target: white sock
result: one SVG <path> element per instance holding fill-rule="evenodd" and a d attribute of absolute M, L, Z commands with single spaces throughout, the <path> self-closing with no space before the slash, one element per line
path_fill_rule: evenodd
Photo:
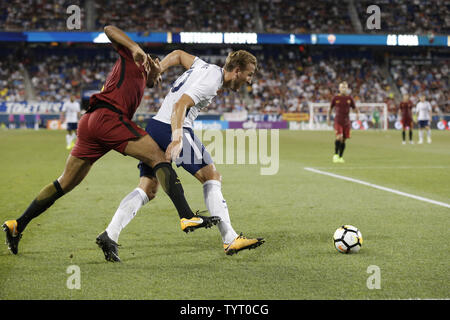
<path fill-rule="evenodd" d="M 431 129 L 427 130 L 427 135 L 428 139 L 431 139 Z"/>
<path fill-rule="evenodd" d="M 106 229 L 108 236 L 117 243 L 118 241 L 119 235 L 122 230 L 134 217 L 139 209 L 149 201 L 149 200 L 145 192 L 140 188 L 136 188 L 123 199 L 120 204 L 110 223 Z"/>
<path fill-rule="evenodd" d="M 66 142 L 67 146 L 69 146 L 71 142 L 71 135 L 67 134 L 66 135 Z"/>
<path fill-rule="evenodd" d="M 71 142 L 70 140 L 71 144 L 76 138 L 76 134 L 74 131 L 71 135 Z"/>
<path fill-rule="evenodd" d="M 423 139 L 423 130 L 419 130 L 419 141 L 422 141 Z"/>
<path fill-rule="evenodd" d="M 221 218 L 221 220 L 218 224 L 219 229 L 222 237 L 223 243 L 227 244 L 232 242 L 238 235 L 234 230 L 231 225 L 229 214 L 226 202 L 222 195 L 221 188 L 221 182 L 214 180 L 207 180 L 203 185 L 203 191 L 205 203 L 208 210 L 212 216 L 217 216 Z"/>

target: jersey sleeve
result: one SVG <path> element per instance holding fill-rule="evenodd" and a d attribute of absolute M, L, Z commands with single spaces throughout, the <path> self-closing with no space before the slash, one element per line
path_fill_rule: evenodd
<path fill-rule="evenodd" d="M 221 80 L 221 73 L 211 68 L 211 69 L 205 71 L 205 77 L 200 77 L 198 81 L 193 82 L 190 86 L 184 93 L 191 97 L 195 104 L 199 103 L 201 100 L 210 99 L 217 95 L 217 92 L 220 86 Z"/>
<path fill-rule="evenodd" d="M 132 54 L 130 50 L 124 46 L 119 44 L 118 43 L 116 47 L 114 47 L 117 52 L 118 52 L 120 56 L 125 58 L 126 59 L 131 60 L 129 59 L 133 60 L 133 58 Z"/>
<path fill-rule="evenodd" d="M 205 62 L 205 61 L 196 56 L 194 59 L 194 61 L 192 65 L 191 64 L 191 69 L 194 68 L 200 67 L 208 63 Z"/>

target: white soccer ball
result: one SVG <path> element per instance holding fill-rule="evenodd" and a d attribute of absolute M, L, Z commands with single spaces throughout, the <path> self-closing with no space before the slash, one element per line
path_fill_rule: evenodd
<path fill-rule="evenodd" d="M 336 230 L 333 236 L 334 245 L 337 250 L 342 253 L 355 253 L 359 251 L 363 242 L 362 234 L 356 227 L 349 225 L 343 225 Z"/>

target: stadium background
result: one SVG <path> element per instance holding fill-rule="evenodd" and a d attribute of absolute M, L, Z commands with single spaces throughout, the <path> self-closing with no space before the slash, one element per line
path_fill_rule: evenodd
<path fill-rule="evenodd" d="M 267 242 L 256 250 L 229 257 L 224 254 L 219 233 L 212 230 L 186 235 L 179 230 L 179 221 L 172 204 L 162 192 L 134 218 L 120 238 L 122 264 L 107 264 L 94 238 L 106 227 L 122 198 L 137 185 L 136 159 L 111 152 L 101 159 L 82 184 L 40 216 L 25 232 L 18 256 L 12 256 L 4 245 L 0 252 L 0 299 L 325 299 L 448 299 L 450 290 L 448 208 L 311 172 L 304 168 L 314 168 L 450 204 L 450 145 L 449 132 L 433 130 L 431 144 L 401 146 L 401 133 L 394 131 L 353 131 L 345 153 L 346 164 L 333 164 L 334 136 L 332 131 L 280 130 L 279 170 L 276 175 L 260 175 L 260 165 L 216 165 L 224 178 L 222 187 L 235 229 L 249 236 L 263 236 Z M 394 108 L 404 91 L 410 93 L 415 101 L 420 93 L 425 93 L 434 107 L 434 127 L 441 118 L 449 122 L 448 63 L 449 1 L 375 1 L 381 9 L 381 30 L 366 30 L 367 8 L 373 1 L 183 1 L 179 0 L 131 1 L 0 1 L 0 126 L 7 127 L 11 116 L 16 127 L 33 126 L 38 113 L 44 128 L 53 119 L 59 119 L 62 102 L 75 92 L 85 107 L 89 94 L 100 89 L 117 55 L 109 44 L 101 44 L 103 25 L 113 24 L 125 30 L 148 51 L 162 56 L 178 47 L 220 64 L 231 49 L 246 48 L 259 58 L 259 70 L 252 85 L 238 94 L 222 92 L 202 117 L 203 124 L 216 128 L 231 123 L 225 118 L 260 124 L 266 127 L 282 126 L 294 128 L 297 121 L 283 122 L 283 117 L 308 122 L 308 103 L 329 102 L 340 80 L 347 80 L 356 100 L 365 103 L 386 103 L 392 111 L 389 124 L 392 128 L 396 119 Z M 19 216 L 41 187 L 59 175 L 68 156 L 62 130 L 0 130 L 0 222 Z M 331 238 L 337 227 L 347 223 L 359 227 L 364 237 L 363 249 L 356 255 L 342 255 L 335 251 Z M 137 117 L 142 122 L 154 113 L 179 70 L 175 69 L 164 76 L 163 87 L 147 91 Z M 184 170 L 177 170 L 192 208 L 204 209 L 202 186 Z M 66 7 L 76 3 L 81 9 L 81 29 L 68 31 Z M 73 264 L 81 268 L 81 290 L 69 290 L 67 268 Z M 368 265 L 381 268 L 381 290 L 367 288 Z M 249 41 L 258 43 L 225 43 L 225 32 L 231 32 L 231 42 Z M 182 32 L 203 32 L 185 36 Z M 328 308 L 315 308 L 315 313 Z"/>
<path fill-rule="evenodd" d="M 351 93 L 357 102 L 370 103 L 386 103 L 389 111 L 389 128 L 395 128 L 397 119 L 395 109 L 403 93 L 409 93 L 414 104 L 420 94 L 425 94 L 434 108 L 432 128 L 449 129 L 450 112 L 448 74 L 449 64 L 448 36 L 450 28 L 448 13 L 450 4 L 443 1 L 377 1 L 381 11 L 381 29 L 367 30 L 366 21 L 370 15 L 365 11 L 372 1 L 273 1 L 265 0 L 246 3 L 235 1 L 188 1 L 174 0 L 148 1 L 115 1 L 111 3 L 99 0 L 73 1 L 52 0 L 48 1 L 12 1 L 0 4 L 0 37 L 2 44 L 0 51 L 0 126 L 7 127 L 53 127 L 48 120 L 58 119 L 63 102 L 73 93 L 86 108 L 90 94 L 100 90 L 117 55 L 108 44 L 96 43 L 105 25 L 113 24 L 139 38 L 144 50 L 162 57 L 172 50 L 180 48 L 221 66 L 228 51 L 244 48 L 258 56 L 259 68 L 252 85 L 245 88 L 239 94 L 224 92 L 217 97 L 207 111 L 198 118 L 204 127 L 227 128 L 227 122 L 219 120 L 277 122 L 263 125 L 267 128 L 299 128 L 284 120 L 309 121 L 309 103 L 328 102 L 337 91 L 338 82 L 345 80 L 350 84 Z M 165 74 L 161 88 L 147 89 L 135 119 L 142 124 L 157 110 L 166 92 L 181 70 L 174 68 Z M 67 21 L 70 15 L 66 10 L 72 4 L 79 5 L 81 26 L 79 30 L 68 30 Z M 360 128 L 372 127 L 370 110 L 363 119 L 367 125 Z M 416 38 L 401 44 L 400 36 L 406 34 Z M 223 34 L 223 40 L 215 41 L 218 32 Z M 185 32 L 196 32 L 187 39 Z M 324 120 L 324 110 L 318 110 L 322 113 L 320 121 Z"/>

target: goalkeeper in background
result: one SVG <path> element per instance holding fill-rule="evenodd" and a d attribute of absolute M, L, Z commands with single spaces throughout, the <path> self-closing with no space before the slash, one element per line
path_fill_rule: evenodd
<path fill-rule="evenodd" d="M 379 107 L 375 107 L 375 108 L 372 114 L 372 121 L 374 129 L 376 129 L 376 130 L 380 129 L 380 112 L 378 108 Z"/>

